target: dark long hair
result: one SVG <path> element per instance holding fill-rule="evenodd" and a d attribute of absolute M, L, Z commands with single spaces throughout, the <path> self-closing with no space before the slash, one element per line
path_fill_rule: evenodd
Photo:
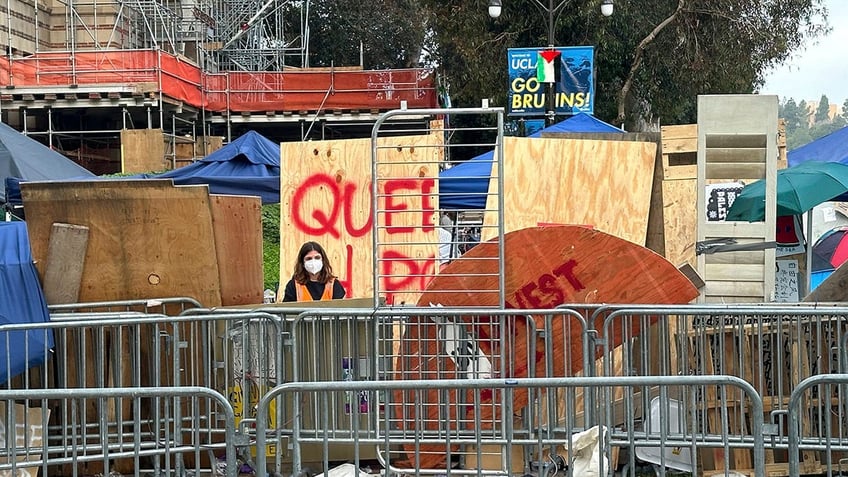
<path fill-rule="evenodd" d="M 328 257 L 322 246 L 316 242 L 311 241 L 303 244 L 298 254 L 294 267 L 293 277 L 294 281 L 301 284 L 305 284 L 309 278 L 309 274 L 304 267 L 303 262 L 306 255 L 312 251 L 316 251 L 321 255 L 323 263 L 323 268 L 318 274 L 318 282 L 325 283 L 337 277 L 333 274 L 333 270 Z"/>

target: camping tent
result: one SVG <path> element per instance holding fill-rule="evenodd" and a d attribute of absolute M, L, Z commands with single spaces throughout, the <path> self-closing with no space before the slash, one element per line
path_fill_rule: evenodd
<path fill-rule="evenodd" d="M 792 167 L 811 160 L 829 162 L 839 162 L 848 164 L 848 127 L 844 127 L 828 135 L 788 152 L 787 157 L 788 165 Z"/>
<path fill-rule="evenodd" d="M 0 203 L 6 202 L 6 183 L 10 189 L 10 194 L 19 196 L 19 190 L 15 179 L 32 181 L 55 180 L 84 177 L 95 177 L 92 173 L 61 154 L 26 136 L 4 123 L 0 123 Z M 6 180 L 13 177 L 11 181 Z"/>
<path fill-rule="evenodd" d="M 260 196 L 263 204 L 280 203 L 280 145 L 254 131 L 249 131 L 217 151 L 190 165 L 146 178 L 170 178 L 176 185 L 207 184 L 211 193 L 220 194 Z"/>
<path fill-rule="evenodd" d="M 439 205 L 440 209 L 455 210 L 484 209 L 486 203 L 494 155 L 494 151 L 489 151 L 444 171 L 439 174 Z M 539 138 L 544 133 L 621 133 L 625 132 L 586 113 L 581 113 L 536 132 L 528 137 Z"/>

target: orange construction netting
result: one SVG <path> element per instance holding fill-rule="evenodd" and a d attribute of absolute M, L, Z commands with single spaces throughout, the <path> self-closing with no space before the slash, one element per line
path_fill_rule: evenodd
<path fill-rule="evenodd" d="M 366 71 L 300 70 L 288 72 L 227 72 L 215 74 L 205 73 L 189 61 L 165 52 L 150 50 L 113 50 L 115 51 L 57 52 L 41 53 L 21 58 L 0 57 L 0 83 L 4 86 L 27 87 L 85 85 L 131 86 L 136 91 L 161 94 L 193 106 L 213 111 L 297 111 L 395 109 L 405 100 L 409 108 L 434 108 L 437 104 L 434 76 L 429 69 L 413 69 Z"/>

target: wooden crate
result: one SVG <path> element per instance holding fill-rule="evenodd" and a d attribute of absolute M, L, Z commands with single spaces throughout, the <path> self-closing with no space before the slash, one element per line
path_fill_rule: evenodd
<path fill-rule="evenodd" d="M 727 326 L 696 324 L 693 329 L 677 336 L 680 352 L 685 354 L 691 372 L 706 375 L 724 374 L 740 377 L 756 388 L 764 401 L 764 422 L 771 422 L 771 411 L 787 409 L 791 392 L 801 380 L 815 374 L 835 372 L 837 368 L 837 356 L 822 360 L 816 358 L 826 349 L 830 349 L 846 327 L 835 319 L 831 321 L 803 323 L 789 325 L 785 323 L 779 328 L 772 324 Z M 724 430 L 723 411 L 727 418 L 727 435 L 752 434 L 752 417 L 748 411 L 749 403 L 734 396 L 721 396 L 716 387 L 707 387 L 704 392 L 702 409 L 707 421 L 699 428 L 711 434 L 721 434 Z M 725 470 L 754 476 L 752 449 L 731 449 L 727 454 L 723 448 L 703 448 L 698 454 L 699 472 L 702 476 L 724 475 Z M 815 436 L 822 417 L 832 416 L 839 403 L 833 396 L 828 403 L 814 398 L 810 412 L 801 413 L 802 434 Z M 765 453 L 766 476 L 789 476 L 788 451 L 767 449 Z M 824 472 L 822 455 L 814 451 L 803 451 L 800 456 L 800 475 L 818 474 Z M 781 432 L 784 436 L 789 431 L 785 428 Z"/>
<path fill-rule="evenodd" d="M 662 147 L 663 180 L 695 179 L 697 175 L 697 135 L 698 131 L 697 124 L 666 126 L 661 127 Z"/>
<path fill-rule="evenodd" d="M 697 135 L 698 131 L 697 124 L 689 124 L 687 125 L 674 125 L 661 127 L 662 147 L 662 180 L 694 179 L 697 177 Z M 778 154 L 777 169 L 783 169 L 787 167 L 786 135 L 786 120 L 779 117 L 778 124 L 777 146 Z"/>

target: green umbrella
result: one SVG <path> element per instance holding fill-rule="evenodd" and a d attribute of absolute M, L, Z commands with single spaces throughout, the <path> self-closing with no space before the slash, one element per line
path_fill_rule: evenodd
<path fill-rule="evenodd" d="M 777 216 L 796 215 L 809 211 L 815 206 L 833 199 L 848 191 L 848 165 L 835 162 L 808 161 L 797 166 L 777 171 Z M 760 180 L 744 187 L 728 211 L 726 221 L 763 221 L 765 217 L 765 180 Z"/>

